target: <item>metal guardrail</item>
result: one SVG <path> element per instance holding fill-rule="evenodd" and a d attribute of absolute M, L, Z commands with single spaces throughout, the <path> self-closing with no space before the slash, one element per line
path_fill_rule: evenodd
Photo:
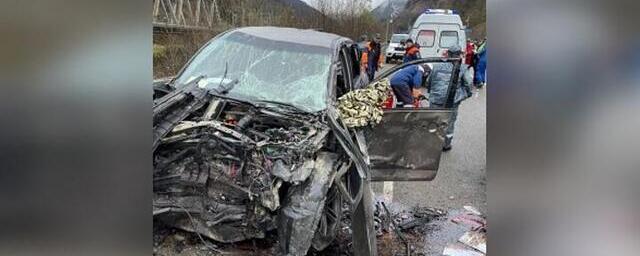
<path fill-rule="evenodd" d="M 220 21 L 219 0 L 153 0 L 153 27 L 156 28 L 178 29 L 191 30 L 210 30 Z"/>

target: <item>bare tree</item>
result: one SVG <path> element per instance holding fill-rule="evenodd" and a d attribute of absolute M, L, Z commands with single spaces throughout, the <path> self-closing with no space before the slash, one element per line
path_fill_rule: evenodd
<path fill-rule="evenodd" d="M 154 50 L 154 77 L 166 76 L 175 74 L 194 52 L 209 39 L 218 33 L 234 27 L 249 26 L 263 26 L 267 25 L 303 28 L 312 28 L 352 38 L 357 38 L 363 34 L 374 34 L 384 31 L 383 25 L 374 18 L 370 10 L 371 0 L 317 0 L 314 7 L 319 11 L 307 16 L 296 14 L 294 8 L 272 0 L 214 0 L 212 10 L 215 14 L 215 25 L 210 32 L 198 35 L 180 34 L 154 35 L 154 43 L 158 46 Z"/>

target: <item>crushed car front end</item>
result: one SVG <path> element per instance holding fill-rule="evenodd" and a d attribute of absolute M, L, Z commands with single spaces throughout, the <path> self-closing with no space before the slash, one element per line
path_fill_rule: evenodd
<path fill-rule="evenodd" d="M 206 110 L 184 107 L 182 111 L 191 111 L 184 120 L 170 125 L 174 127 L 158 140 L 154 156 L 154 215 L 161 219 L 182 229 L 199 233 L 220 242 L 234 242 L 252 238 L 264 237 L 265 232 L 276 228 L 276 217 L 281 207 L 281 192 L 284 188 L 304 183 L 317 167 L 328 163 L 316 163 L 316 157 L 326 144 L 329 128 L 313 115 L 295 115 L 278 113 L 233 102 L 213 99 L 213 104 L 219 105 L 219 109 L 214 111 L 215 118 L 198 118 L 207 114 Z M 158 124 L 171 122 L 163 119 Z M 185 105 L 176 104 L 175 109 Z M 330 186 L 330 180 L 325 186 Z"/>
<path fill-rule="evenodd" d="M 326 109 L 331 100 L 329 95 L 335 51 L 331 48 L 337 39 L 323 34 L 313 34 L 326 37 L 325 46 L 271 40 L 267 35 L 288 34 L 293 31 L 272 28 L 260 29 L 250 28 L 233 33 L 229 32 L 205 46 L 168 86 L 156 86 L 158 98 L 154 99 L 153 178 L 154 186 L 153 209 L 154 219 L 170 226 L 200 234 L 216 241 L 228 243 L 255 238 L 264 238 L 268 232 L 277 229 L 280 255 L 304 255 L 311 246 L 319 250 L 327 246 L 335 235 L 336 219 L 340 219 L 341 198 L 334 182 L 339 170 L 350 166 L 348 158 L 337 143 L 327 119 Z M 241 48 L 246 59 L 239 59 L 230 52 Z M 321 33 L 296 29 L 295 33 Z M 330 211 L 329 217 L 324 215 L 325 211 Z"/>

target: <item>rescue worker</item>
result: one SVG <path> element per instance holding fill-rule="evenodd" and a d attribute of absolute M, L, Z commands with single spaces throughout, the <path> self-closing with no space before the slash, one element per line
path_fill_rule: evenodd
<path fill-rule="evenodd" d="M 482 88 L 486 83 L 486 67 L 487 63 L 486 42 L 486 37 L 478 47 L 475 57 L 475 64 L 474 68 L 475 70 L 474 83 L 477 88 Z"/>
<path fill-rule="evenodd" d="M 403 64 L 420 58 L 419 54 L 419 49 L 418 45 L 414 43 L 412 39 L 407 39 L 405 45 L 406 45 L 405 52 L 403 60 Z"/>
<path fill-rule="evenodd" d="M 440 108 L 444 108 L 446 103 L 448 90 L 453 68 L 453 63 L 435 63 L 432 67 L 431 76 L 430 74 L 428 84 L 430 88 L 429 93 L 429 99 L 430 107 Z M 457 118 L 458 107 L 462 101 L 472 96 L 472 92 L 471 87 L 473 83 L 473 68 L 469 67 L 465 64 L 461 64 L 459 74 L 458 88 L 456 89 L 452 108 L 454 110 L 449 123 L 446 133 L 445 144 L 443 147 L 443 151 L 447 151 L 452 148 L 452 144 L 455 122 Z M 454 45 L 448 49 L 446 56 L 452 58 L 461 57 L 462 52 L 460 46 Z"/>
<path fill-rule="evenodd" d="M 369 81 L 373 81 L 375 76 L 375 72 L 379 69 L 381 64 L 383 60 L 381 52 L 381 47 L 380 42 L 378 37 L 374 38 L 374 39 L 369 41 L 366 45 L 365 49 L 362 54 L 361 65 L 361 70 L 367 73 Z"/>
<path fill-rule="evenodd" d="M 414 107 L 414 99 L 421 95 L 419 88 L 422 84 L 424 75 L 425 75 L 428 68 L 422 65 L 412 65 L 406 67 L 402 69 L 393 74 L 390 80 L 390 85 L 397 100 L 396 106 L 401 107 Z"/>

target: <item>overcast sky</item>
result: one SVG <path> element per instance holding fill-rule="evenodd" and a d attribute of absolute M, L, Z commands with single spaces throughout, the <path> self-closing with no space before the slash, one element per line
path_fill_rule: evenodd
<path fill-rule="evenodd" d="M 378 6 L 381 3 L 388 0 L 372 0 L 372 6 L 370 7 L 374 8 Z M 310 6 L 315 7 L 315 0 L 301 0 L 303 1 L 310 5 Z"/>

